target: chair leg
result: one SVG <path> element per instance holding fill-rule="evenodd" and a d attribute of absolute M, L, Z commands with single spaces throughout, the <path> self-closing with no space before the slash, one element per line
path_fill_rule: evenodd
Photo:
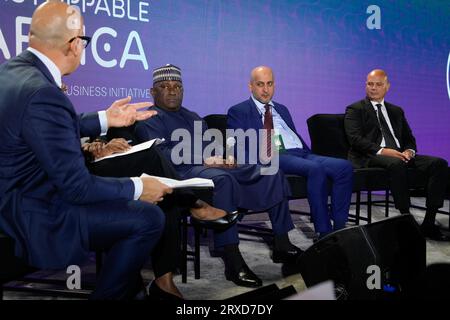
<path fill-rule="evenodd" d="M 358 225 L 359 225 L 360 221 L 360 215 L 361 197 L 361 191 L 357 191 L 356 194 L 356 201 L 355 218 L 355 224 Z"/>
<path fill-rule="evenodd" d="M 183 217 L 181 223 L 182 242 L 181 259 L 181 265 L 182 283 L 186 283 L 187 281 L 187 234 L 188 230 L 187 221 L 187 217 Z"/>
<path fill-rule="evenodd" d="M 386 190 L 385 193 L 385 217 L 389 217 L 389 190 Z"/>
<path fill-rule="evenodd" d="M 450 198 L 448 202 L 449 202 L 449 208 L 448 212 L 449 218 L 449 223 L 448 228 L 450 232 Z"/>
<path fill-rule="evenodd" d="M 96 278 L 98 279 L 99 276 L 102 268 L 103 262 L 103 252 L 99 251 L 96 251 L 95 256 L 96 254 Z"/>
<path fill-rule="evenodd" d="M 368 223 L 371 223 L 372 221 L 372 192 L 369 190 L 367 193 L 367 219 Z"/>
<path fill-rule="evenodd" d="M 195 228 L 194 241 L 194 267 L 195 279 L 200 279 L 200 235 L 202 231 L 201 228 Z"/>

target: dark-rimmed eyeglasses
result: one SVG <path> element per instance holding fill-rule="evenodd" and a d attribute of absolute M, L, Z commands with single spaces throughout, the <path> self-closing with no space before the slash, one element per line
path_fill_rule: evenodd
<path fill-rule="evenodd" d="M 78 38 L 82 40 L 82 44 L 85 49 L 89 44 L 92 38 L 87 36 L 77 36 L 72 38 L 67 42 L 70 43 L 74 41 L 74 40 Z"/>

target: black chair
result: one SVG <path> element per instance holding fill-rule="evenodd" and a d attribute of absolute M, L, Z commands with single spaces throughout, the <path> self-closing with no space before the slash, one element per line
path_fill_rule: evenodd
<path fill-rule="evenodd" d="M 20 278 L 29 273 L 30 273 L 36 270 L 28 266 L 22 261 L 14 256 L 14 241 L 4 233 L 0 232 L 0 300 L 3 300 L 3 285 L 8 282 L 18 278 Z"/>
<path fill-rule="evenodd" d="M 319 155 L 347 159 L 348 153 L 350 146 L 347 140 L 344 127 L 344 114 L 315 114 L 307 120 L 308 131 L 310 135 L 312 152 Z M 351 204 L 356 205 L 355 212 L 355 216 L 351 215 L 357 225 L 362 220 L 371 223 L 372 219 L 372 192 L 377 191 L 381 191 L 388 195 L 389 193 L 389 179 L 387 171 L 381 168 L 365 168 L 354 170 L 354 177 L 353 192 L 356 193 L 356 202 Z M 362 218 L 361 214 L 361 204 L 367 204 L 367 216 Z M 367 200 L 362 203 L 361 198 L 362 191 L 367 193 Z M 389 204 L 385 199 L 385 215 L 388 216 L 389 210 Z"/>
<path fill-rule="evenodd" d="M 36 276 L 36 272 L 43 272 L 43 271 L 30 266 L 25 262 L 14 255 L 14 240 L 0 231 L 0 300 L 3 300 L 3 294 L 4 290 L 19 292 L 27 292 L 38 295 L 43 295 L 58 296 L 74 298 L 87 298 L 95 287 L 94 283 L 83 281 L 81 290 L 70 290 L 66 288 L 66 279 L 56 279 L 42 275 Z M 102 263 L 102 252 L 96 252 L 96 273 L 98 276 Z M 52 270 L 50 273 L 54 273 Z"/>

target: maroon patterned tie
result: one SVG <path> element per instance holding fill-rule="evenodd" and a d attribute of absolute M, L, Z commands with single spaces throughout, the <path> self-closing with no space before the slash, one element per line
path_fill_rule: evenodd
<path fill-rule="evenodd" d="M 272 144 L 272 136 L 274 127 L 273 124 L 273 119 L 271 109 L 271 105 L 267 104 L 263 107 L 265 107 L 264 122 L 263 127 L 265 131 L 266 135 L 266 143 L 267 147 L 266 151 L 267 157 L 271 157 L 271 152 L 272 152 L 271 148 Z"/>

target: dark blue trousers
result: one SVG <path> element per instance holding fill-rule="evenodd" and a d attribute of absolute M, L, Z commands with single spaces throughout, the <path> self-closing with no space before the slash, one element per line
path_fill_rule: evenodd
<path fill-rule="evenodd" d="M 228 211 L 234 211 L 239 208 L 257 211 L 267 211 L 271 222 L 273 231 L 275 235 L 281 235 L 286 234 L 294 228 L 288 205 L 289 187 L 282 172 L 272 175 L 261 175 L 260 172 L 261 167 L 256 165 L 244 165 L 234 169 L 209 168 L 201 166 L 197 166 L 185 173 L 183 178 L 199 177 L 212 179 L 214 183 L 213 203 L 215 207 Z M 214 232 L 214 244 L 217 249 L 226 245 L 235 244 L 239 244 L 239 239 L 237 226 L 235 225 L 222 232 Z"/>
<path fill-rule="evenodd" d="M 160 208 L 154 205 L 140 201 L 112 201 L 88 206 L 89 214 L 87 214 L 90 250 L 101 250 L 107 253 L 102 269 L 96 284 L 96 288 L 90 299 L 131 299 L 135 293 L 137 283 L 140 278 L 140 270 L 150 255 L 152 250 L 159 240 L 165 225 L 165 217 Z"/>
<path fill-rule="evenodd" d="M 303 176 L 307 178 L 307 184 L 308 200 L 310 205 L 312 217 L 316 233 L 326 233 L 343 228 L 347 220 L 351 199 L 353 183 L 353 167 L 349 161 L 342 159 L 320 156 L 305 151 L 301 149 L 290 149 L 280 155 L 280 167 L 285 174 L 293 174 Z M 328 198 L 329 194 L 328 185 L 328 179 L 332 182 L 331 193 L 331 212 L 329 212 L 328 205 Z M 332 219 L 334 223 L 333 227 L 331 223 Z"/>

